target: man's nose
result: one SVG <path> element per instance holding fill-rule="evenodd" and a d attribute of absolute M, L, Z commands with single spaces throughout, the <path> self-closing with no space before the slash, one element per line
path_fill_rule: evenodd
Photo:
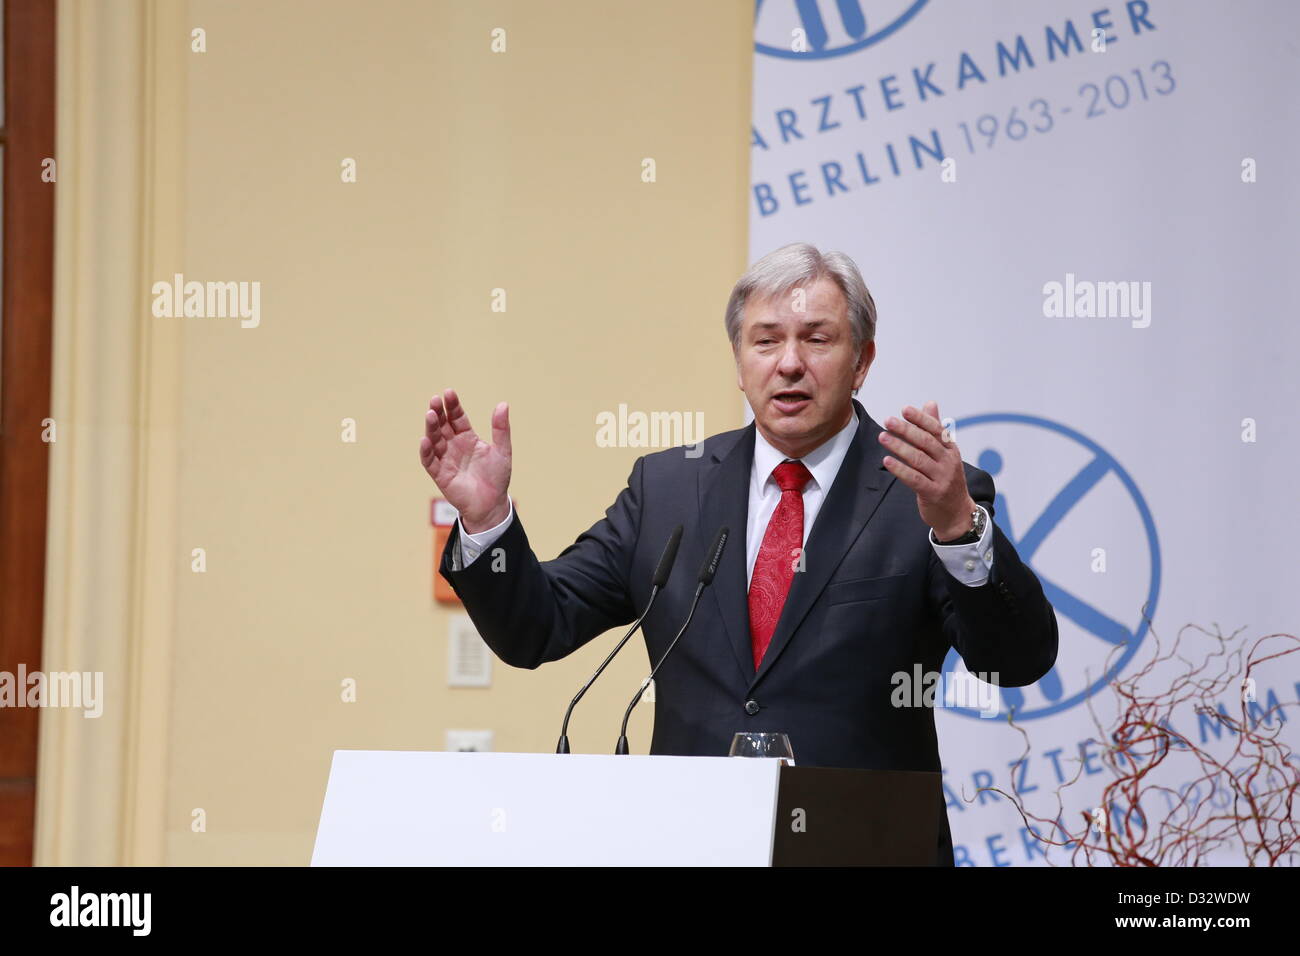
<path fill-rule="evenodd" d="M 782 352 L 778 368 L 779 373 L 788 378 L 792 378 L 801 375 L 804 369 L 803 357 L 800 345 L 796 340 L 787 344 Z"/>

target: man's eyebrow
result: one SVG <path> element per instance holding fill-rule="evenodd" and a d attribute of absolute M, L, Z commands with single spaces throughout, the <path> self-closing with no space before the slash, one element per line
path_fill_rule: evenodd
<path fill-rule="evenodd" d="M 781 323 L 771 320 L 757 321 L 752 324 L 751 330 L 779 328 Z M 805 318 L 801 320 L 802 327 L 813 327 L 822 326 L 828 324 L 829 320 L 824 318 Z"/>

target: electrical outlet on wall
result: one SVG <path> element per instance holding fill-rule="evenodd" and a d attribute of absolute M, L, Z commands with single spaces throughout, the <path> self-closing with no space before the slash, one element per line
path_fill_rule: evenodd
<path fill-rule="evenodd" d="M 450 752 L 492 752 L 493 732 L 489 730 L 476 730 L 448 729 L 445 736 L 445 751 Z"/>

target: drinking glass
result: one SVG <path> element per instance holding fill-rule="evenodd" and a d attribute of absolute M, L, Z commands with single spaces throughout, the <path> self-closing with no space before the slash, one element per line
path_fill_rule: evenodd
<path fill-rule="evenodd" d="M 789 766 L 793 766 L 795 762 L 792 748 L 788 737 L 785 733 L 769 732 L 737 732 L 734 736 L 729 752 L 729 756 L 742 757 L 757 757 L 781 759 Z"/>

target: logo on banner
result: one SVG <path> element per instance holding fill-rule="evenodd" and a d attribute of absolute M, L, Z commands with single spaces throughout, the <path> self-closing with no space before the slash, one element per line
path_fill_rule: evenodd
<path fill-rule="evenodd" d="M 1040 417 L 1010 413 L 977 415 L 955 422 L 956 437 L 965 457 L 995 478 L 994 521 L 1038 578 L 1056 613 L 1061 635 L 1056 663 L 1048 673 L 1032 686 L 1000 688 L 1004 713 L 1013 708 L 1018 722 L 1048 716 L 1071 708 L 1106 686 L 1131 660 L 1148 634 L 1160 587 L 1161 559 L 1154 521 L 1145 500 L 1129 473 L 1099 444 L 1067 426 Z M 944 662 L 944 674 L 964 674 L 964 667 L 954 647 Z M 970 717 L 980 717 L 978 709 L 956 706 L 948 710 Z"/>
<path fill-rule="evenodd" d="M 912 19 L 929 0 L 756 0 L 755 21 L 755 48 L 758 53 L 793 59 L 824 59 L 851 53 L 872 45 L 888 37 Z M 796 51 L 793 43 L 798 29 L 806 41 L 806 49 Z"/>

